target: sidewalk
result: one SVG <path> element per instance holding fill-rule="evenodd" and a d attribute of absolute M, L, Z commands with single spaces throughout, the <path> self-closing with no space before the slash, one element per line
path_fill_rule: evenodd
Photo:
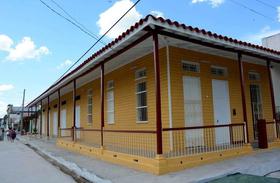
<path fill-rule="evenodd" d="M 126 167 L 112 164 L 90 157 L 67 151 L 56 146 L 54 140 L 49 140 L 37 138 L 23 137 L 27 142 L 41 150 L 48 152 L 55 157 L 60 157 L 67 161 L 72 162 L 83 168 L 102 179 L 117 183 L 129 183 L 133 181 L 135 183 L 160 183 L 198 182 L 202 182 L 234 173 L 239 173 L 263 176 L 273 172 L 277 172 L 269 175 L 273 177 L 279 178 L 280 163 L 280 149 L 266 150 L 261 150 L 251 155 L 244 156 L 215 163 L 194 168 L 161 176 L 157 176 L 127 168 Z"/>
<path fill-rule="evenodd" d="M 29 148 L 16 140 L 14 143 L 6 141 L 0 141 L 0 183 L 12 183 L 16 182 L 27 183 L 38 183 L 36 182 L 45 183 L 55 183 L 59 182 L 64 183 L 64 182 L 71 183 L 75 183 L 75 181 L 69 176 L 60 171 L 58 168 L 52 165 Z"/>

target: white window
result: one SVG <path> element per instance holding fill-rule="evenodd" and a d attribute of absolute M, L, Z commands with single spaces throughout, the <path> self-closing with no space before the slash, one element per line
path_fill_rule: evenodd
<path fill-rule="evenodd" d="M 138 70 L 135 72 L 135 80 L 139 80 L 147 78 L 146 77 L 146 70 L 147 69 L 143 68 Z"/>
<path fill-rule="evenodd" d="M 93 93 L 92 89 L 89 89 L 87 92 L 87 111 L 88 123 L 92 123 L 93 115 L 92 117 L 93 105 Z"/>
<path fill-rule="evenodd" d="M 254 81 L 259 81 L 261 77 L 260 78 L 260 74 L 256 72 L 250 71 L 249 74 L 249 80 Z"/>
<path fill-rule="evenodd" d="M 194 72 L 199 73 L 200 71 L 200 67 L 199 63 L 192 62 L 186 61 L 182 61 L 182 65 L 183 71 L 192 72 Z"/>
<path fill-rule="evenodd" d="M 141 122 L 146 121 L 148 121 L 147 110 L 147 90 L 145 78 L 146 78 L 146 71 L 147 70 L 144 69 L 136 71 L 136 81 L 137 79 L 136 88 L 136 107 L 137 117 L 137 121 Z M 137 72 L 141 72 L 141 74 L 139 73 Z"/>
<path fill-rule="evenodd" d="M 227 68 L 223 67 L 213 66 L 211 66 L 211 74 L 215 76 L 227 76 Z"/>
<path fill-rule="evenodd" d="M 112 80 L 107 82 L 107 123 L 109 124 L 113 124 L 114 122 L 114 83 Z"/>

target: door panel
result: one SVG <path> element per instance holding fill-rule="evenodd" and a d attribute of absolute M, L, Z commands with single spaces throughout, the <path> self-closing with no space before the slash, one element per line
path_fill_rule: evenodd
<path fill-rule="evenodd" d="M 257 140 L 258 135 L 257 124 L 258 119 L 262 119 L 263 117 L 262 106 L 261 95 L 260 86 L 255 84 L 251 84 L 253 85 L 250 85 L 250 90 L 251 102 L 252 114 L 254 130 L 254 138 Z"/>
<path fill-rule="evenodd" d="M 228 81 L 224 80 L 214 80 L 213 78 L 212 83 L 213 100 L 214 116 L 214 123 L 215 125 L 219 125 L 230 124 L 231 122 L 230 104 L 229 97 Z M 230 138 L 229 127 L 221 127 L 215 129 L 216 143 L 217 144 L 225 144 L 230 142 Z"/>
<path fill-rule="evenodd" d="M 42 130 L 42 134 L 46 134 L 45 127 L 46 123 L 45 125 L 45 115 L 43 113 L 42 118 L 42 128 L 41 126 Z"/>
<path fill-rule="evenodd" d="M 49 137 L 51 134 L 51 130 L 50 126 L 51 120 L 51 113 L 49 112 L 48 116 L 49 116 L 48 120 L 50 121 L 47 121 L 47 122 L 48 127 L 47 125 L 48 128 Z"/>
<path fill-rule="evenodd" d="M 67 121 L 66 115 L 67 117 L 67 113 L 66 109 L 62 109 L 64 110 L 61 110 L 61 120 L 60 118 L 61 124 L 61 128 L 66 128 L 67 127 L 66 122 L 67 122 L 66 119 Z M 65 131 L 63 130 L 62 129 L 61 134 L 62 137 L 66 135 Z"/>
<path fill-rule="evenodd" d="M 54 112 L 53 115 L 53 136 L 55 136 L 56 138 L 57 134 L 57 124 L 58 126 L 57 121 L 57 112 Z"/>
<path fill-rule="evenodd" d="M 80 106 L 76 106 L 75 112 L 76 110 L 76 116 L 75 114 L 76 120 L 75 118 L 76 123 L 75 123 L 77 128 L 78 128 L 82 127 L 80 125 Z M 76 132 L 76 138 L 79 139 L 80 137 L 80 131 Z"/>
<path fill-rule="evenodd" d="M 194 77 L 184 76 L 183 79 L 184 101 L 184 112 L 185 126 L 188 127 L 197 126 L 201 126 L 203 125 L 202 112 L 201 91 L 201 87 L 200 78 L 198 77 Z M 202 129 L 196 129 L 192 130 L 186 130 L 185 133 L 186 146 L 188 147 L 197 146 L 203 146 L 204 144 L 203 131 Z"/>

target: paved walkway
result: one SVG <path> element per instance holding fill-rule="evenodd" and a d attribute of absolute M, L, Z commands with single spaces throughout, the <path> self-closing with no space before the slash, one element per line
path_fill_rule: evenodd
<path fill-rule="evenodd" d="M 53 166 L 38 155 L 32 150 L 18 141 L 16 141 L 13 143 L 5 141 L 0 141 L 0 183 L 12 183 L 16 182 L 25 183 L 58 183 L 56 182 L 63 183 L 73 183 L 75 182 L 71 177 L 64 174 L 57 168 Z"/>
<path fill-rule="evenodd" d="M 74 163 L 81 167 L 86 169 L 90 172 L 95 174 L 99 177 L 109 180 L 115 183 L 132 183 L 130 182 L 139 183 L 158 183 L 156 182 L 165 183 L 198 182 L 202 182 L 234 173 L 240 172 L 240 173 L 263 176 L 272 172 L 280 170 L 280 149 L 276 149 L 263 151 L 259 151 L 253 154 L 223 161 L 178 172 L 160 176 L 152 175 L 144 172 L 138 171 L 121 166 L 112 164 L 90 157 L 85 156 L 72 152 L 70 152 L 56 146 L 54 140 L 45 140 L 33 138 L 27 138 L 28 142 L 39 148 L 49 152 L 54 156 L 61 157 L 66 160 Z M 275 173 L 275 177 L 279 176 L 279 173 Z M 273 173 L 269 175 L 273 177 Z"/>

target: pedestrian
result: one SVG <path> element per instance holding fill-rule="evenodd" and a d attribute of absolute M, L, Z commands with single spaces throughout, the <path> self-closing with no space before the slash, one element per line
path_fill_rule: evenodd
<path fill-rule="evenodd" d="M 10 132 L 11 134 L 11 128 L 10 126 L 6 133 L 7 136 L 7 140 L 10 141 L 11 141 Z"/>
<path fill-rule="evenodd" d="M 0 129 L 0 141 L 4 140 L 4 130 L 2 129 Z"/>
<path fill-rule="evenodd" d="M 14 140 L 16 137 L 16 130 L 14 129 L 12 129 L 10 133 L 11 141 L 12 142 L 14 142 Z"/>

